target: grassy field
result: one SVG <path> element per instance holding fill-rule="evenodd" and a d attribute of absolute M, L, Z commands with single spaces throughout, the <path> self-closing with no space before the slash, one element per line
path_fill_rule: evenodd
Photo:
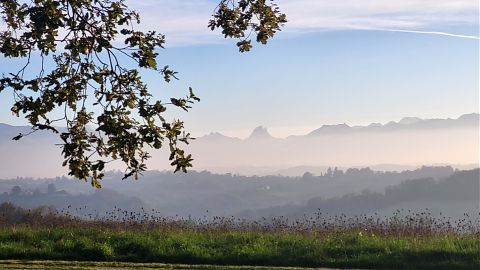
<path fill-rule="evenodd" d="M 151 269 L 168 270 L 315 270 L 320 270 L 322 269 L 327 270 L 327 268 L 307 268 L 285 267 L 273 267 L 251 266 L 227 266 L 205 265 L 168 264 L 156 263 L 136 263 L 114 262 L 94 262 L 72 261 L 29 261 L 9 260 L 0 261 L 0 269 L 40 269 L 63 270 L 102 270 L 125 269 L 130 269 L 147 270 Z"/>
<path fill-rule="evenodd" d="M 388 269 L 480 269 L 480 224 L 464 219 L 458 222 L 433 218 L 426 213 L 388 219 L 376 219 L 371 217 L 349 218 L 344 216 L 329 218 L 319 217 L 296 222 L 277 220 L 266 222 L 245 222 L 221 218 L 209 221 L 175 220 L 134 215 L 124 218 L 115 217 L 99 220 L 83 220 L 65 214 L 40 211 L 28 211 L 11 206 L 0 206 L 0 261 L 0 269 L 27 268 L 46 268 L 38 264 L 64 264 L 59 269 L 105 269 L 123 267 L 135 267 L 166 269 L 182 269 L 182 264 L 187 264 L 184 269 L 202 269 L 200 265 L 216 265 L 223 269 L 227 266 L 245 266 L 249 265 L 271 267 L 310 267 Z M 178 266 L 158 265 L 129 265 L 128 263 L 166 263 Z M 38 260 L 30 263 L 7 260 Z M 82 261 L 86 263 L 72 264 L 64 261 Z M 115 266 L 116 261 L 127 263 Z M 209 270 L 213 266 L 202 266 Z M 91 261 L 106 263 L 87 263 Z"/>
<path fill-rule="evenodd" d="M 67 228 L 55 229 L 10 228 L 0 230 L 0 259 L 16 259 L 94 261 L 152 262 L 173 263 L 231 265 L 289 266 L 312 267 L 424 269 L 478 269 L 480 265 L 480 242 L 478 238 L 454 235 L 449 235 L 422 237 L 411 237 L 378 236 L 366 233 L 337 233 L 326 235 L 282 233 L 249 232 L 147 231 L 127 231 Z"/>

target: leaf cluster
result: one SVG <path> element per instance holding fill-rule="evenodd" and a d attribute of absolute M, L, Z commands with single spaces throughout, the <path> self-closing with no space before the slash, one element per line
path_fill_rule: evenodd
<path fill-rule="evenodd" d="M 240 52 L 244 52 L 248 51 L 252 48 L 251 35 L 255 35 L 256 42 L 263 44 L 267 44 L 268 39 L 273 37 L 277 31 L 280 31 L 282 26 L 287 22 L 285 14 L 281 13 L 279 7 L 271 0 L 222 0 L 216 9 L 212 19 L 209 22 L 209 27 L 213 30 L 221 27 L 222 33 L 225 37 L 240 39 L 237 43 Z"/>

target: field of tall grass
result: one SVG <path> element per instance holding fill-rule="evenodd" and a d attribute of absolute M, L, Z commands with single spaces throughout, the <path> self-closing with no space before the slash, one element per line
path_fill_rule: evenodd
<path fill-rule="evenodd" d="M 159 217 L 155 212 L 131 213 L 116 209 L 102 218 L 80 218 L 72 215 L 67 211 L 56 211 L 47 208 L 31 210 L 22 209 L 9 204 L 2 204 L 0 208 L 0 260 L 41 260 L 146 262 L 193 264 L 315 267 L 405 269 L 480 269 L 480 228 L 477 216 L 454 221 L 447 218 L 435 218 L 427 212 L 399 214 L 389 218 L 370 216 L 348 217 L 343 215 L 330 217 L 319 214 L 313 217 L 293 221 L 280 218 L 271 220 L 249 221 L 230 218 L 216 218 L 208 220 L 190 220 Z"/>

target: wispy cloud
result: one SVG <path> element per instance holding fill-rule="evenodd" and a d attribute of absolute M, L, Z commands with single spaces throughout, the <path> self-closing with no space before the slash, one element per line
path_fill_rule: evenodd
<path fill-rule="evenodd" d="M 207 0 L 142 0 L 130 0 L 126 2 L 130 8 L 139 12 L 141 16 L 141 25 L 142 29 L 155 30 L 167 36 L 167 45 L 172 45 L 177 46 L 219 42 L 221 41 L 217 33 L 214 33 L 207 28 L 208 21 L 218 3 L 214 4 L 217 1 Z"/>
<path fill-rule="evenodd" d="M 358 30 L 376 30 L 425 34 L 440 35 L 453 37 L 478 39 L 478 37 L 467 33 L 451 33 L 445 29 L 457 26 L 463 26 L 478 27 L 479 17 L 478 13 L 479 7 L 478 1 L 468 0 L 347 0 L 333 1 L 329 0 L 276 0 L 281 8 L 287 15 L 289 22 L 284 31 L 291 34 L 310 32 L 355 29 Z M 170 45 L 188 45 L 202 43 L 222 42 L 222 37 L 217 33 L 212 33 L 207 27 L 207 22 L 219 0 L 147 0 L 137 1 L 129 0 L 128 4 L 142 14 L 144 27 L 157 29 L 161 32 L 166 34 Z"/>
<path fill-rule="evenodd" d="M 362 28 L 364 29 L 359 29 L 362 30 L 382 31 L 395 32 L 411 33 L 418 34 L 437 35 L 443 36 L 447 36 L 451 37 L 460 38 L 473 39 L 480 40 L 480 36 L 466 35 L 454 34 L 445 32 L 431 31 L 422 31 L 412 30 L 392 29 L 376 29 L 372 28 L 370 29 Z"/>
<path fill-rule="evenodd" d="M 289 14 L 290 24 L 290 28 L 349 28 L 354 27 L 399 28 L 403 29 L 407 28 L 426 27 L 457 24 L 477 24 L 478 20 L 478 2 L 469 0 L 392 0 L 388 1 L 382 0 L 343 0 L 339 1 L 321 0 L 278 0 L 282 7 Z"/>

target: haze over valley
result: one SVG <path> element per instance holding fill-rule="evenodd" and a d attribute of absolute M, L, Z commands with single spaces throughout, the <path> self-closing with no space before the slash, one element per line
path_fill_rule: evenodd
<path fill-rule="evenodd" d="M 199 171 L 206 170 L 216 173 L 235 173 L 243 175 L 257 175 L 278 174 L 288 176 L 299 176 L 308 171 L 320 174 L 330 167 L 346 168 L 355 167 L 370 167 L 376 170 L 397 170 L 414 169 L 424 165 L 450 165 L 456 168 L 465 169 L 478 167 L 479 149 L 479 113 L 461 115 L 455 119 L 422 119 L 411 117 L 383 124 L 373 123 L 367 126 L 350 126 L 346 124 L 324 125 L 302 136 L 291 136 L 284 138 L 276 138 L 270 135 L 266 127 L 256 127 L 248 138 L 242 139 L 225 136 L 219 133 L 213 133 L 197 138 L 185 149 L 194 156 L 194 170 Z M 61 142 L 54 134 L 47 132 L 37 132 L 15 142 L 11 139 L 20 133 L 26 134 L 31 130 L 27 127 L 23 127 L 0 124 L 0 148 L 2 152 L 0 159 L 0 178 L 27 177 L 53 177 L 65 175 L 65 171 L 61 166 L 61 149 L 57 144 Z M 166 153 L 151 150 L 152 158 L 148 163 L 149 170 L 171 170 Z M 108 170 L 123 169 L 119 164 L 113 163 Z"/>
<path fill-rule="evenodd" d="M 188 148 L 195 158 L 195 167 L 187 173 L 172 173 L 165 161 L 167 157 L 162 153 L 154 153 L 147 172 L 137 180 L 120 180 L 124 175 L 114 163 L 102 183 L 103 189 L 95 191 L 88 183 L 63 176 L 59 146 L 55 136 L 48 132 L 36 132 L 18 141 L 11 140 L 19 133 L 28 134 L 29 128 L 0 124 L 0 145 L 2 152 L 0 159 L 0 185 L 0 201 L 11 202 L 27 208 L 48 205 L 61 209 L 76 209 L 76 214 L 103 214 L 115 208 L 137 211 L 153 208 L 162 215 L 184 217 L 232 216 L 251 219 L 282 216 L 297 218 L 319 212 L 334 214 L 345 213 L 352 215 L 380 213 L 389 216 L 397 209 L 420 211 L 427 209 L 434 214 L 458 218 L 465 213 L 475 216 L 479 208 L 479 114 L 464 114 L 456 119 L 432 119 L 404 118 L 399 121 L 365 126 L 325 125 L 305 135 L 274 138 L 265 127 L 256 127 L 248 138 L 243 139 L 225 136 L 219 133 L 212 133 L 195 139 Z"/>

